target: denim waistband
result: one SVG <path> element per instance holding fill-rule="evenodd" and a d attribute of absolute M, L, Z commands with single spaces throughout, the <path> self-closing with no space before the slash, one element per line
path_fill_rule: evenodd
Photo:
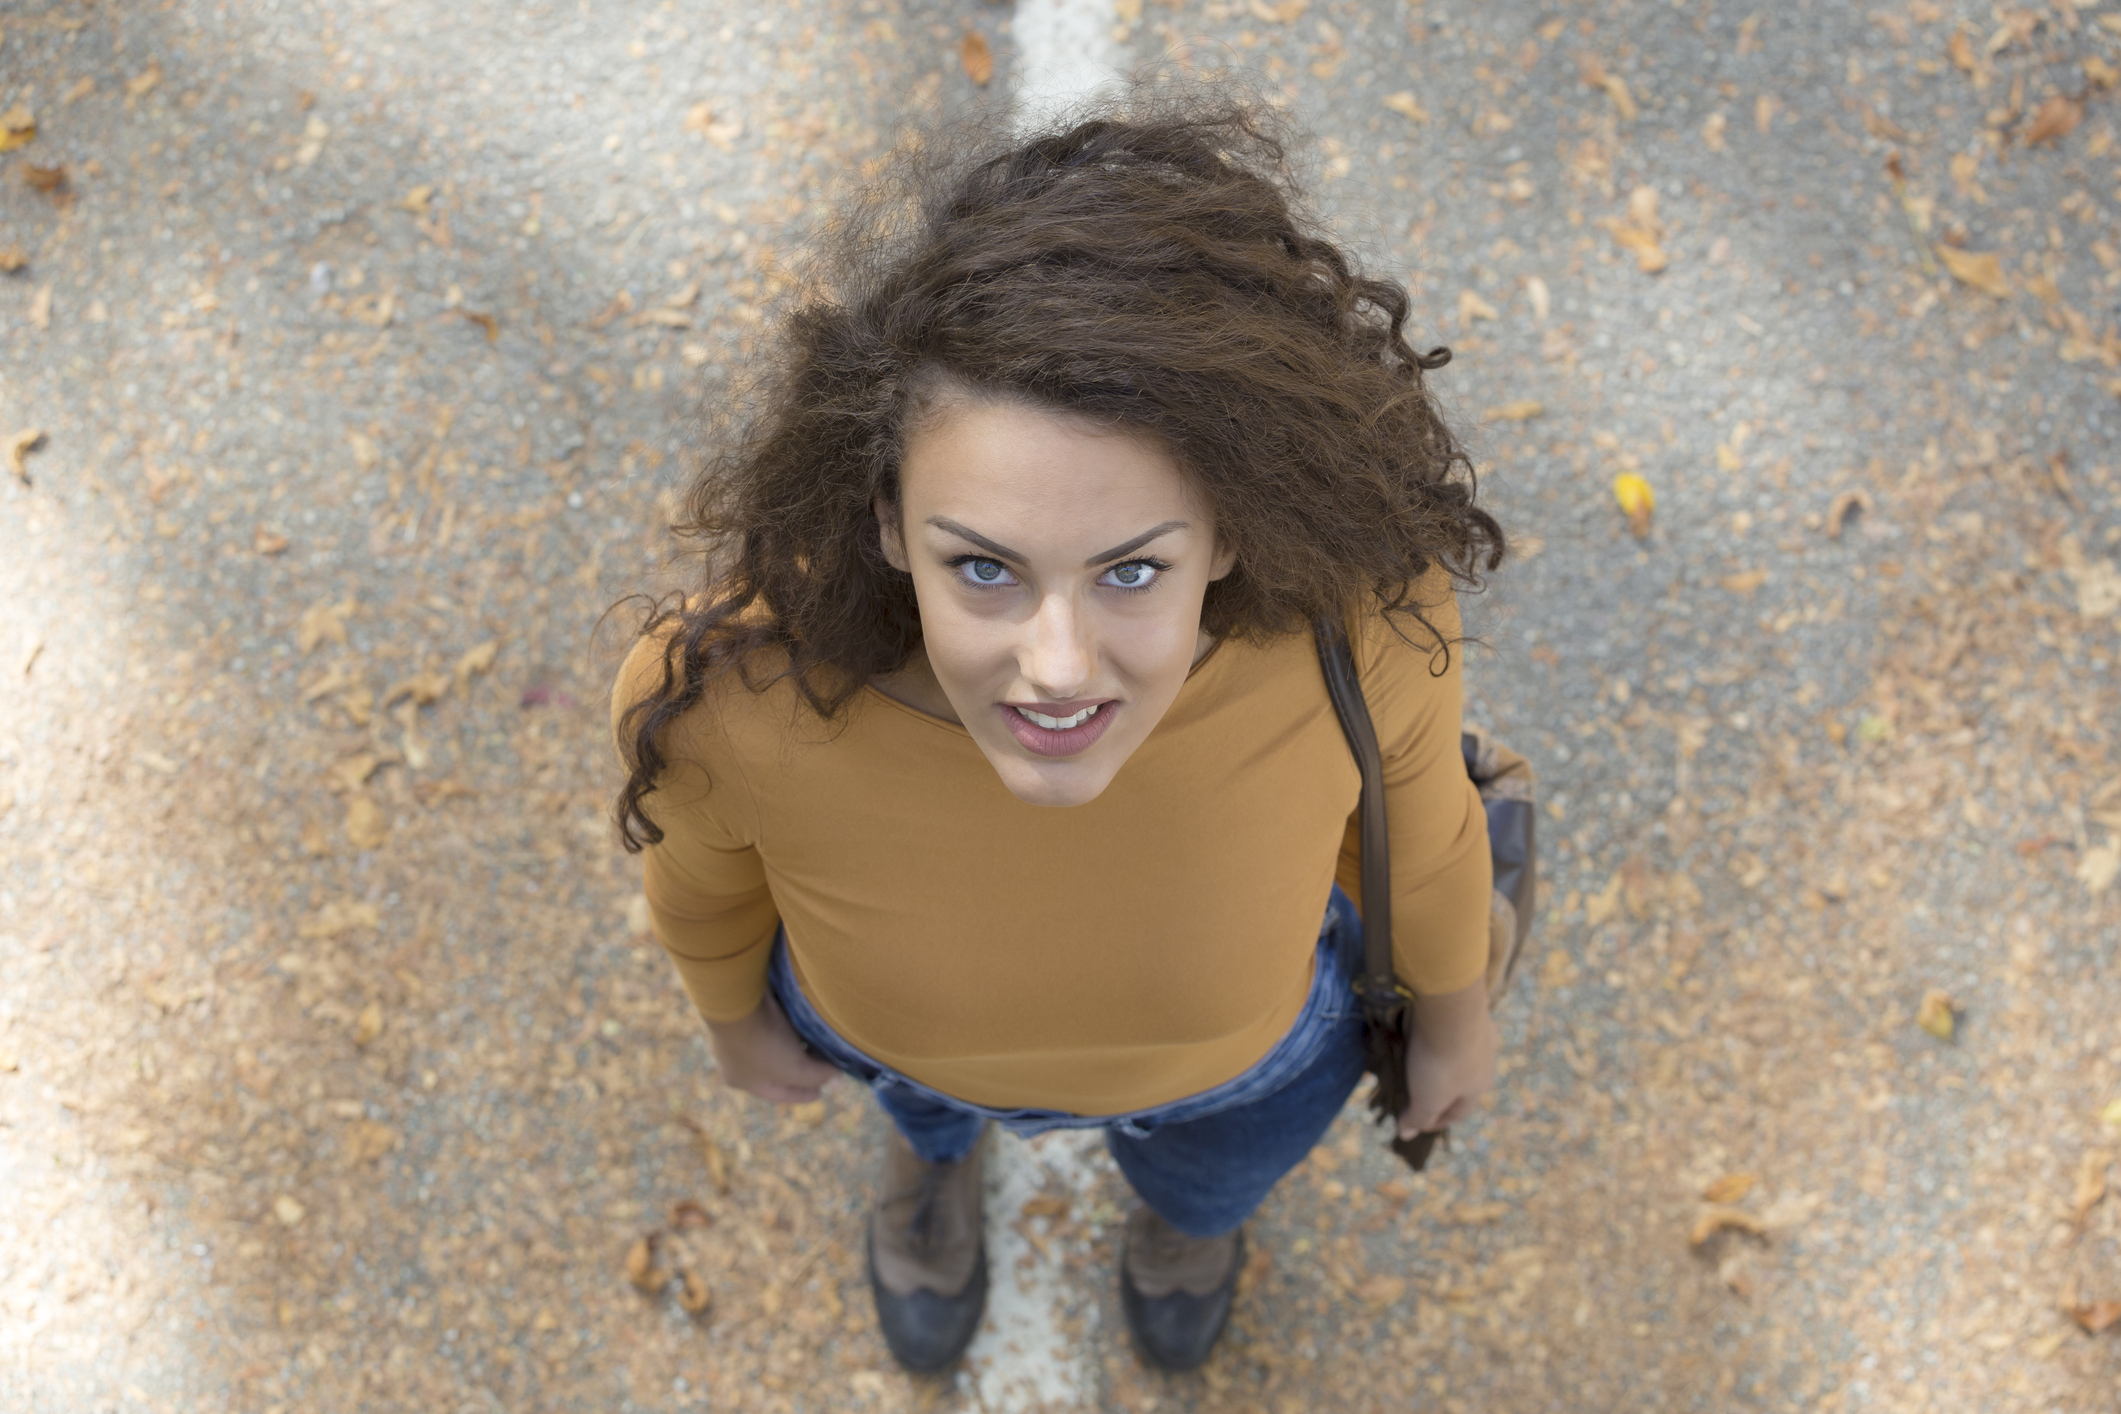
<path fill-rule="evenodd" d="M 1061 1128 L 1112 1127 L 1132 1137 L 1144 1138 L 1158 1126 L 1191 1120 L 1255 1100 L 1282 1087 L 1316 1060 L 1337 1027 L 1359 1013 L 1350 982 L 1361 951 L 1360 921 L 1351 901 L 1336 883 L 1331 892 L 1318 937 L 1313 982 L 1299 1015 L 1276 1044 L 1244 1072 L 1207 1090 L 1157 1106 L 1116 1115 L 1083 1115 L 1038 1108 L 1005 1109 L 979 1105 L 933 1089 L 871 1058 L 840 1036 L 819 1016 L 799 986 L 789 957 L 785 929 L 776 937 L 769 966 L 769 985 L 796 1033 L 834 1066 L 875 1089 L 903 1087 L 909 1094 L 983 1116 L 1024 1137 Z"/>

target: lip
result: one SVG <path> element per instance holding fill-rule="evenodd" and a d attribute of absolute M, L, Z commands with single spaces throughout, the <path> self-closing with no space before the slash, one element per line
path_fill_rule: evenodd
<path fill-rule="evenodd" d="M 1022 704 L 1032 710 L 1055 716 L 1068 715 L 1094 703 L 1100 704 L 1100 710 L 1078 726 L 1065 730 L 1049 730 L 1028 720 L 1010 703 L 997 703 L 996 708 L 1019 743 L 1034 754 L 1054 758 L 1076 755 L 1092 746 L 1105 732 L 1121 704 L 1114 699 L 1083 699 L 1069 704 Z"/>

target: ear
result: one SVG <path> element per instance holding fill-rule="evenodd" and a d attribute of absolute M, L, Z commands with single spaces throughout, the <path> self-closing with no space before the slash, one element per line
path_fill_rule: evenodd
<path fill-rule="evenodd" d="M 1215 557 L 1212 562 L 1208 578 L 1211 582 L 1226 577 L 1234 567 L 1237 552 L 1234 546 L 1218 537 Z"/>
<path fill-rule="evenodd" d="M 897 506 L 880 497 L 872 504 L 879 523 L 882 550 L 886 560 L 893 568 L 910 574 L 910 561 L 904 546 Z"/>

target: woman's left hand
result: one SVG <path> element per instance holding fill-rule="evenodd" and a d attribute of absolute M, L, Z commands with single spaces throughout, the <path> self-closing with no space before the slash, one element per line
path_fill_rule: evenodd
<path fill-rule="evenodd" d="M 1470 1113 L 1493 1086 L 1498 1038 L 1488 1007 L 1484 981 L 1452 994 L 1416 996 L 1413 1005 L 1413 1027 L 1407 1051 L 1406 1071 L 1410 1102 L 1397 1121 L 1400 1138 L 1449 1126 Z"/>

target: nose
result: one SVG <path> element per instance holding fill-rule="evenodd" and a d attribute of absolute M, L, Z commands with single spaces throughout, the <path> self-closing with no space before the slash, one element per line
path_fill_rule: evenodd
<path fill-rule="evenodd" d="M 1077 695 L 1090 680 L 1096 659 L 1095 645 L 1091 641 L 1088 617 L 1080 612 L 1077 605 L 1065 594 L 1045 595 L 1028 625 L 1019 656 L 1020 672 L 1043 700 L 1063 702 Z"/>

